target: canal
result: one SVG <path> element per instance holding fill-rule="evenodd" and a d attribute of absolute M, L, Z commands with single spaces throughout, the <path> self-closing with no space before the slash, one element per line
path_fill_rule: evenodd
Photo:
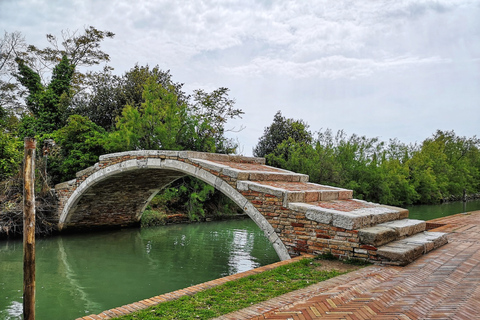
<path fill-rule="evenodd" d="M 37 263 L 36 302 L 36 315 L 39 320 L 73 319 L 90 314 L 96 314 L 102 311 L 189 286 L 272 263 L 279 260 L 272 246 L 251 219 L 177 225 L 153 228 L 132 229 L 86 234 L 66 235 L 37 239 L 36 250 Z M 23 251 L 22 240 L 0 241 L 0 319 L 5 320 L 22 319 Z M 480 199 L 465 204 L 461 202 L 430 206 L 409 206 L 410 218 L 428 220 L 453 214 L 480 210 Z"/>
<path fill-rule="evenodd" d="M 61 236 L 37 239 L 36 244 L 36 318 L 40 320 L 73 319 L 90 314 L 96 314 L 102 311 L 182 288 L 251 269 L 279 261 L 277 254 L 262 232 L 251 219 L 165 226 L 156 228 L 130 229 L 98 233 Z M 22 240 L 0 242 L 0 320 L 22 319 L 22 301 L 23 271 Z"/>
<path fill-rule="evenodd" d="M 451 202 L 442 204 L 434 205 L 419 205 L 409 206 L 405 207 L 409 210 L 409 218 L 414 219 L 424 220 L 426 221 L 459 213 L 464 213 L 473 211 L 480 210 L 480 199 L 464 202 Z"/>

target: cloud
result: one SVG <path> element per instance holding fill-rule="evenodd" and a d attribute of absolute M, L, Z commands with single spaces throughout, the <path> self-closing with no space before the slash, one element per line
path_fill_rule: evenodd
<path fill-rule="evenodd" d="M 102 49 L 111 55 L 111 64 L 119 75 L 128 70 L 136 63 L 170 69 L 175 81 L 183 82 L 188 90 L 199 88 L 212 90 L 221 86 L 229 87 L 238 107 L 246 112 L 243 120 L 234 123 L 247 125 L 248 129 L 238 134 L 247 154 L 277 110 L 281 109 L 285 116 L 305 119 L 314 128 L 344 129 L 350 133 L 420 140 L 436 129 L 458 129 L 462 135 L 478 134 L 479 115 L 478 111 L 480 78 L 478 71 L 478 62 L 480 58 L 480 2 L 476 0 L 381 0 L 369 1 L 347 0 L 304 1 L 300 0 L 140 0 L 136 1 L 118 0 L 0 0 L 0 30 L 12 31 L 19 30 L 25 35 L 27 42 L 42 47 L 46 45 L 45 33 L 60 35 L 61 29 L 77 30 L 89 25 L 116 33 L 115 39 L 102 42 Z"/>
<path fill-rule="evenodd" d="M 297 62 L 279 59 L 271 59 L 264 57 L 260 57 L 253 60 L 249 65 L 235 67 L 221 68 L 223 73 L 251 77 L 261 77 L 265 75 L 284 76 L 290 77 L 295 79 L 312 77 L 314 78 L 337 79 L 342 78 L 349 79 L 353 79 L 371 76 L 374 73 L 412 68 L 417 68 L 426 65 L 450 63 L 449 59 L 438 57 L 421 58 L 417 57 L 401 56 L 394 58 L 376 60 L 368 58 L 352 58 L 336 55 L 305 62 Z"/>

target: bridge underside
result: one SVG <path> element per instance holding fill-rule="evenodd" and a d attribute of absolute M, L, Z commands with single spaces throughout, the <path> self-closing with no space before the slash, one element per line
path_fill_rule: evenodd
<path fill-rule="evenodd" d="M 105 179 L 88 188 L 82 195 L 78 202 L 71 207 L 68 218 L 63 227 L 73 227 L 77 229 L 111 226 L 126 226 L 138 224 L 142 213 L 148 203 L 157 192 L 186 174 L 172 170 L 144 169 L 137 171 L 120 172 Z"/>

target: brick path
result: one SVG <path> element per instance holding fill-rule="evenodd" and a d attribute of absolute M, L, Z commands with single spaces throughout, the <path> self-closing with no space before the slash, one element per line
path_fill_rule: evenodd
<path fill-rule="evenodd" d="M 434 231 L 449 232 L 449 244 L 431 252 L 405 267 L 393 267 L 371 266 L 282 296 L 252 307 L 218 318 L 223 320 L 264 319 L 443 319 L 480 319 L 480 210 L 467 215 L 461 214 L 429 221 L 430 224 L 438 227 Z"/>

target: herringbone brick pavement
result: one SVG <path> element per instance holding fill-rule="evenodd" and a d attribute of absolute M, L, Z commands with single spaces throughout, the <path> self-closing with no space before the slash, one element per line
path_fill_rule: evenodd
<path fill-rule="evenodd" d="M 466 215 L 460 214 L 431 221 L 440 227 L 431 231 L 449 232 L 449 243 L 431 252 L 405 267 L 371 266 L 282 296 L 237 312 L 217 318 L 219 320 L 236 320 L 251 319 L 255 320 L 286 319 L 296 320 L 321 319 L 456 319 L 480 319 L 480 210 Z"/>

